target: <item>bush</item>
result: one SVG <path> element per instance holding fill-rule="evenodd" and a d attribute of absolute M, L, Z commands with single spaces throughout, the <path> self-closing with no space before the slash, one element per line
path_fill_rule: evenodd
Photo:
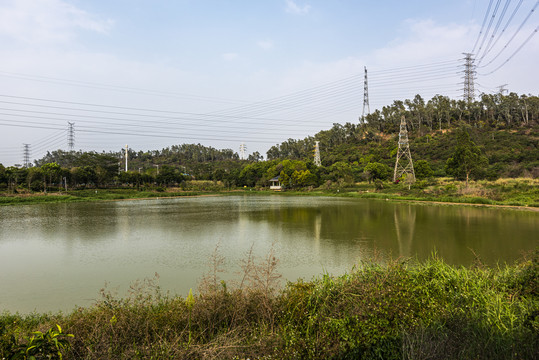
<path fill-rule="evenodd" d="M 539 251 L 513 266 L 489 268 L 479 264 L 471 269 L 451 267 L 435 257 L 421 264 L 405 261 L 387 261 L 386 266 L 375 263 L 360 263 L 354 271 L 337 277 L 323 275 L 310 281 L 299 280 L 280 289 L 275 286 L 279 275 L 275 272 L 277 261 L 271 252 L 264 259 L 255 259 L 251 252 L 242 264 L 241 281 L 226 283 L 218 278 L 223 260 L 216 251 L 211 262 L 211 271 L 204 279 L 199 294 L 191 294 L 186 297 L 161 295 L 156 278 L 135 284 L 126 298 L 118 298 L 103 289 L 103 299 L 88 309 L 78 309 L 67 315 L 58 314 L 55 318 L 3 314 L 0 318 L 0 358 L 10 356 L 16 349 L 29 349 L 30 342 L 19 344 L 15 341 L 27 332 L 61 321 L 69 332 L 75 335 L 64 348 L 66 359 L 141 358 L 287 358 L 310 359 L 330 358 L 347 359 L 480 359 L 535 358 L 539 350 L 539 288 Z M 54 357 L 58 348 L 48 340 L 54 335 L 35 338 L 44 340 L 42 348 Z"/>

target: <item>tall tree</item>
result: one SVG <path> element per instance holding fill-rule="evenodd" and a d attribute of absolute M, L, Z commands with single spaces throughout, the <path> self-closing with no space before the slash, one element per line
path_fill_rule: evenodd
<path fill-rule="evenodd" d="M 457 144 L 454 153 L 446 162 L 446 172 L 456 178 L 462 179 L 465 178 L 466 182 L 466 187 L 468 187 L 470 176 L 478 173 L 478 171 L 488 165 L 488 159 L 482 155 L 480 148 L 472 141 L 466 128 L 461 128 L 457 130 Z"/>

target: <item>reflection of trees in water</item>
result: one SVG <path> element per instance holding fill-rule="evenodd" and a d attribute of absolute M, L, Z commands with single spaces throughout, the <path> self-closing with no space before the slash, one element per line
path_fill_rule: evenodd
<path fill-rule="evenodd" d="M 325 253 L 345 259 L 360 251 L 364 259 L 373 253 L 427 259 L 435 251 L 450 264 L 469 264 L 473 259 L 472 248 L 486 263 L 493 264 L 499 261 L 516 259 L 520 251 L 532 248 L 539 228 L 538 213 L 458 206 L 433 206 L 362 200 L 272 197 L 237 197 L 233 198 L 207 198 L 148 201 L 66 204 L 51 204 L 14 208 L 4 220 L 14 219 L 0 227 L 0 233 L 7 237 L 12 226 L 17 226 L 19 237 L 38 237 L 60 239 L 67 243 L 106 243 L 113 239 L 172 239 L 179 241 L 207 241 L 226 240 L 229 235 L 237 243 L 263 242 L 268 237 L 298 249 L 303 245 L 308 256 Z"/>
<path fill-rule="evenodd" d="M 393 214 L 398 245 L 399 247 L 399 256 L 404 257 L 412 257 L 412 244 L 415 230 L 416 214 L 416 207 L 409 205 L 395 206 Z"/>

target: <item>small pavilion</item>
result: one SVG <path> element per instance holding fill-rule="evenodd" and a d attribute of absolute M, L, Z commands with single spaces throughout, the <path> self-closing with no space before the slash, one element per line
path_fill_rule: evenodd
<path fill-rule="evenodd" d="M 270 187 L 271 190 L 277 191 L 281 191 L 282 189 L 282 187 L 280 181 L 280 176 L 277 176 L 269 180 L 271 184 Z"/>

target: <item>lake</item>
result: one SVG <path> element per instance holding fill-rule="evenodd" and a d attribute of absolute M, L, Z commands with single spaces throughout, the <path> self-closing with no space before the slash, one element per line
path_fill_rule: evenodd
<path fill-rule="evenodd" d="M 467 266 L 473 263 L 475 253 L 488 265 L 518 260 L 523 251 L 533 250 L 538 244 L 539 213 L 533 212 L 479 207 L 397 203 L 377 200 L 298 196 L 247 196 L 216 196 L 167 199 L 31 205 L 0 207 L 0 310 L 25 313 L 32 311 L 69 311 L 78 306 L 88 306 L 100 297 L 99 290 L 108 282 L 107 288 L 123 294 L 132 282 L 138 279 L 152 278 L 158 272 L 162 289 L 185 296 L 191 287 L 195 290 L 202 276 L 210 271 L 210 259 L 216 248 L 226 261 L 224 279 L 238 278 L 241 265 L 250 249 L 259 257 L 267 256 L 272 248 L 279 262 L 277 270 L 286 280 L 307 279 L 326 273 L 338 275 L 350 270 L 360 261 L 382 261 L 390 257 L 412 257 L 423 261 L 435 253 L 449 264 Z"/>

